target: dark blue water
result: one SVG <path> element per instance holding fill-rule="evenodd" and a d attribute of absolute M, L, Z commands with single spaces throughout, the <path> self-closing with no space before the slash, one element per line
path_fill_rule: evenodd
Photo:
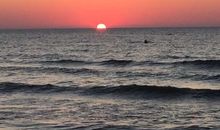
<path fill-rule="evenodd" d="M 89 129 L 119 129 L 180 130 L 204 130 L 211 129 L 215 130 L 220 129 L 220 35 L 220 28 L 160 28 L 156 29 L 110 29 L 104 32 L 100 32 L 91 29 L 55 30 L 0 30 L 0 129 L 52 129 Z M 148 43 L 144 42 L 147 39 Z"/>

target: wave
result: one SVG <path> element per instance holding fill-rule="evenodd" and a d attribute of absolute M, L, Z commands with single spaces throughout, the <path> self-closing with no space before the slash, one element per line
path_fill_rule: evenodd
<path fill-rule="evenodd" d="M 102 71 L 97 70 L 93 69 L 85 68 L 70 68 L 54 67 L 18 67 L 12 66 L 14 67 L 0 67 L 2 70 L 13 71 L 17 71 L 19 70 L 29 72 L 35 72 L 50 73 L 58 73 L 73 74 L 86 74 L 99 75 Z"/>
<path fill-rule="evenodd" d="M 165 58 L 176 59 L 185 59 L 196 58 L 194 57 L 193 57 L 185 55 L 181 56 L 171 55 L 166 55 L 161 57 Z"/>
<path fill-rule="evenodd" d="M 75 87 L 61 87 L 49 84 L 43 85 L 26 84 L 20 83 L 2 82 L 4 83 L 0 83 L 0 92 L 2 93 L 19 92 L 25 92 L 23 93 L 27 92 L 40 93 L 47 93 L 62 92 L 75 91 L 78 89 Z"/>
<path fill-rule="evenodd" d="M 90 64 L 93 62 L 79 60 L 54 60 L 52 61 L 44 61 L 41 63 L 46 63 L 59 64 L 81 64 L 79 65 L 86 64 Z"/>
<path fill-rule="evenodd" d="M 180 126 L 168 129 L 165 130 L 218 130 L 218 127 L 214 128 L 214 126 L 207 127 L 209 126 L 205 127 L 197 125 L 193 125 L 191 126 Z"/>
<path fill-rule="evenodd" d="M 49 61 L 45 61 L 41 63 L 54 64 L 65 64 L 80 65 L 90 65 L 94 64 L 98 65 L 111 66 L 119 67 L 119 66 L 123 67 L 121 66 L 136 65 L 142 65 L 150 62 L 139 62 L 132 60 L 123 60 L 111 59 L 111 60 L 95 61 L 89 61 L 73 60 L 61 60 Z"/>
<path fill-rule="evenodd" d="M 97 61 L 89 61 L 73 60 L 63 60 L 47 61 L 46 61 L 42 63 L 57 64 L 66 64 L 81 65 L 86 65 L 90 64 L 88 65 L 95 64 L 109 66 L 124 66 L 128 65 L 132 63 L 138 63 L 138 62 L 131 60 L 120 60 L 110 59 L 112 60 Z"/>
<path fill-rule="evenodd" d="M 215 67 L 220 68 L 220 60 L 193 60 L 191 61 L 185 61 L 175 62 L 172 64 L 183 65 L 189 65 L 200 66 L 211 67 Z"/>
<path fill-rule="evenodd" d="M 91 88 L 86 92 L 89 92 L 97 94 L 113 94 L 130 96 L 134 97 L 149 98 L 149 97 L 154 98 L 182 98 L 187 96 L 188 97 L 201 98 L 212 97 L 210 98 L 219 97 L 220 99 L 220 90 L 202 89 L 181 88 L 180 88 L 168 86 L 159 86 L 139 85 L 133 84 L 135 85 L 128 85 L 112 87 L 95 87 Z"/>
<path fill-rule="evenodd" d="M 82 65 L 89 65 L 93 64 L 100 65 L 120 67 L 130 66 L 149 65 L 172 65 L 183 66 L 187 65 L 194 66 L 208 67 L 215 68 L 220 68 L 220 60 L 193 60 L 175 61 L 163 61 L 165 62 L 157 61 L 140 61 L 130 60 L 126 60 L 110 59 L 112 60 L 95 61 L 91 61 L 73 60 L 61 60 L 49 61 L 45 61 L 42 63 L 57 64 L 65 64 Z M 177 57 L 176 58 L 177 60 Z"/>
<path fill-rule="evenodd" d="M 126 66 L 130 64 L 135 63 L 135 61 L 131 60 L 115 60 L 111 59 L 113 60 L 108 60 L 100 62 L 102 64 L 100 65 L 105 65 L 118 66 Z"/>
<path fill-rule="evenodd" d="M 212 75 L 214 76 L 209 76 L 204 78 L 204 80 L 216 80 L 220 81 L 220 75 Z"/>
<path fill-rule="evenodd" d="M 213 81 L 220 81 L 220 75 L 216 74 L 218 75 L 207 75 L 199 74 L 196 74 L 192 75 L 185 75 L 178 77 L 181 79 L 188 79 L 199 80 L 203 80 L 201 81 L 205 80 L 210 81 L 208 80 Z"/>
<path fill-rule="evenodd" d="M 158 98 L 167 99 L 192 98 L 209 98 L 211 99 L 220 98 L 220 90 L 202 89 L 180 88 L 168 86 L 138 85 L 123 85 L 110 87 L 105 86 L 91 87 L 78 87 L 74 86 L 64 87 L 47 84 L 48 85 L 34 85 L 30 84 L 12 83 L 8 82 L 10 83 L 0 83 L 0 93 L 11 93 L 22 92 L 27 93 L 25 92 L 36 93 L 67 93 L 72 93 L 86 95 L 92 96 L 93 95 L 95 96 L 112 95 L 120 97 L 120 96 L 128 98 Z"/>
<path fill-rule="evenodd" d="M 137 62 L 139 63 L 135 65 L 159 65 L 161 66 L 166 65 L 177 66 L 181 66 L 188 67 L 186 66 L 196 67 L 208 69 L 213 69 L 211 68 L 218 69 L 220 68 L 220 60 L 185 60 L 181 61 L 161 61 L 163 62 L 159 61 L 147 61 Z"/>

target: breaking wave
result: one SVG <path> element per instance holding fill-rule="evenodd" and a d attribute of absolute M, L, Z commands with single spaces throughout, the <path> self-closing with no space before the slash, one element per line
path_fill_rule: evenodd
<path fill-rule="evenodd" d="M 165 99 L 170 98 L 168 99 L 189 98 L 209 98 L 213 99 L 216 98 L 220 98 L 220 90 L 202 89 L 180 88 L 167 86 L 135 85 L 124 85 L 109 87 L 109 86 L 87 87 L 80 87 L 74 86 L 64 87 L 47 84 L 48 85 L 34 85 L 30 84 L 12 83 L 0 83 L 0 93 L 12 93 L 16 92 L 31 93 L 40 93 L 44 94 L 45 93 L 71 93 L 78 94 L 99 96 L 108 95 L 121 96 L 131 98 L 161 98 Z"/>

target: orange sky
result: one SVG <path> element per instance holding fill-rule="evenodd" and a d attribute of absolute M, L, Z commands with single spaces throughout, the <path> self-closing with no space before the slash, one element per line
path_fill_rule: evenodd
<path fill-rule="evenodd" d="M 63 28 L 86 27 L 95 27 L 99 23 L 105 23 L 109 27 L 165 27 L 188 26 L 220 26 L 220 0 L 0 0 L 0 28 Z"/>

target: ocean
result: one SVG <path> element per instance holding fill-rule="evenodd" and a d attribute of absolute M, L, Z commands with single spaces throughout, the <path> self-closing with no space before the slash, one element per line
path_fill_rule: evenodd
<path fill-rule="evenodd" d="M 132 29 L 109 29 L 105 31 L 98 31 L 94 29 L 49 29 L 27 30 L 0 30 L 0 130 L 114 130 L 220 130 L 220 28 L 142 28 Z"/>

